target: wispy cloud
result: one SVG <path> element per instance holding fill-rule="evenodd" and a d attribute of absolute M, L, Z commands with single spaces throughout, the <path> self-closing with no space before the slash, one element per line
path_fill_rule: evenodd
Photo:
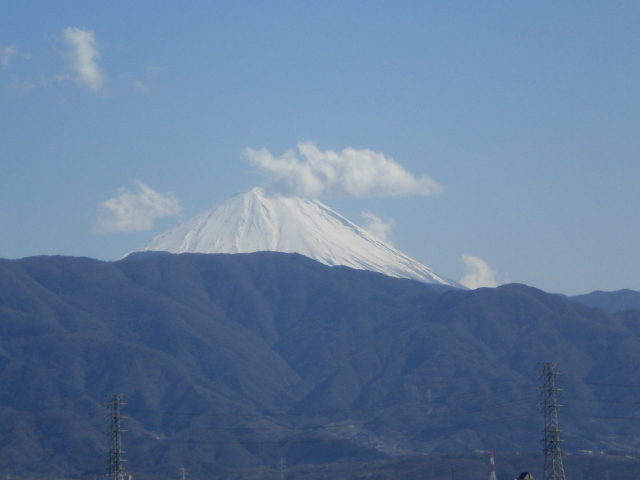
<path fill-rule="evenodd" d="M 416 178 L 392 159 L 367 149 L 358 150 L 351 148 L 346 148 L 340 152 L 330 150 L 321 152 L 313 142 L 302 142 L 297 145 L 298 152 L 304 159 L 300 159 L 295 151 L 291 150 L 280 157 L 274 157 L 267 149 L 257 150 L 247 148 L 242 151 L 242 157 L 271 178 L 271 183 L 266 188 L 272 192 L 309 198 L 351 196 L 361 197 L 372 196 L 390 196 L 429 195 L 442 191 L 442 186 L 427 176 Z"/>
<path fill-rule="evenodd" d="M 9 85 L 7 94 L 8 98 L 19 98 L 25 95 L 34 89 L 35 86 L 34 83 L 27 80 L 20 80 L 17 76 L 13 75 L 11 77 L 11 81 Z"/>
<path fill-rule="evenodd" d="M 145 94 L 145 95 L 150 93 L 150 92 L 149 88 L 141 81 L 138 80 L 134 81 L 134 89 L 139 92 Z"/>
<path fill-rule="evenodd" d="M 149 87 L 149 83 L 158 73 L 161 69 L 157 66 L 149 66 L 145 69 L 144 82 L 140 79 L 136 79 L 133 83 L 134 89 L 140 93 L 147 95 L 151 93 L 151 88 Z"/>
<path fill-rule="evenodd" d="M 104 86 L 108 79 L 96 62 L 100 55 L 94 35 L 94 32 L 80 29 L 76 27 L 70 27 L 64 30 L 64 42 L 71 47 L 67 54 L 71 63 L 70 67 L 74 74 L 73 78 L 76 84 L 87 87 L 91 91 L 95 93 L 99 92 Z"/>
<path fill-rule="evenodd" d="M 93 228 L 94 232 L 101 234 L 112 232 L 132 232 L 152 229 L 155 219 L 179 214 L 181 210 L 179 200 L 171 193 L 163 195 L 154 190 L 140 181 L 136 179 L 137 191 L 132 193 L 124 188 L 119 189 L 118 196 L 100 203 L 100 215 Z"/>
<path fill-rule="evenodd" d="M 361 216 L 365 221 L 365 225 L 362 226 L 363 229 L 383 241 L 391 245 L 393 245 L 389 238 L 392 230 L 395 225 L 393 219 L 385 221 L 371 212 L 361 212 Z"/>
<path fill-rule="evenodd" d="M 0 65 L 4 68 L 6 68 L 9 64 L 13 55 L 16 54 L 16 48 L 12 46 L 8 46 L 6 47 L 0 46 Z"/>
<path fill-rule="evenodd" d="M 495 277 L 496 273 L 485 261 L 477 257 L 467 254 L 463 254 L 461 260 L 467 273 L 460 279 L 459 283 L 470 289 L 474 289 L 482 287 L 495 287 L 499 285 Z"/>

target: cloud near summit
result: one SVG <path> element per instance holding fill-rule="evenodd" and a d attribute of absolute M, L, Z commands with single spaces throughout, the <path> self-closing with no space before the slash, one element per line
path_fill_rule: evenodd
<path fill-rule="evenodd" d="M 308 198 L 354 196 L 358 197 L 375 196 L 393 196 L 428 195 L 441 192 L 442 186 L 427 176 L 417 178 L 392 159 L 367 149 L 344 148 L 340 153 L 332 150 L 320 151 L 313 142 L 302 142 L 297 145 L 298 152 L 290 150 L 280 157 L 275 157 L 266 149 L 256 150 L 249 148 L 244 149 L 241 154 L 242 158 L 258 168 L 260 172 L 266 174 L 272 181 L 265 187 L 273 193 Z"/>
<path fill-rule="evenodd" d="M 470 289 L 475 289 L 483 287 L 490 287 L 492 288 L 498 286 L 498 282 L 496 279 L 496 272 L 483 259 L 467 254 L 462 254 L 461 261 L 465 267 L 466 273 L 463 278 L 460 279 L 459 283 Z"/>
<path fill-rule="evenodd" d="M 103 234 L 113 232 L 134 232 L 152 229 L 155 219 L 178 215 L 181 211 L 180 201 L 171 193 L 163 195 L 136 179 L 137 192 L 131 192 L 124 188 L 119 189 L 118 196 L 100 203 L 100 215 L 93 228 L 94 233 Z"/>

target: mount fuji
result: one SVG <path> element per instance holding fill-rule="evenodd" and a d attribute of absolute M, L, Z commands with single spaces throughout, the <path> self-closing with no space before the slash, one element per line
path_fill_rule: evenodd
<path fill-rule="evenodd" d="M 345 218 L 318 201 L 303 198 L 267 195 L 262 188 L 258 187 L 247 192 L 234 195 L 230 199 L 211 210 L 202 213 L 153 239 L 139 251 L 164 251 L 172 253 L 248 253 L 260 251 L 273 251 L 289 253 L 298 253 L 330 266 L 342 265 L 357 269 L 379 272 L 394 277 L 413 279 L 427 283 L 462 288 L 460 284 L 439 275 L 427 267 L 412 259 Z"/>

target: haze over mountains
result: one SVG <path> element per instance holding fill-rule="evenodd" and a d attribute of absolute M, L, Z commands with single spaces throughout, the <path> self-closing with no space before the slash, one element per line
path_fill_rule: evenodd
<path fill-rule="evenodd" d="M 267 195 L 262 188 L 256 187 L 248 192 L 237 194 L 224 203 L 185 222 L 175 228 L 156 237 L 140 250 L 145 251 L 165 251 L 173 253 L 248 253 L 260 251 L 272 251 L 301 254 L 327 265 L 345 265 L 353 268 L 383 273 L 394 277 L 414 279 L 428 283 L 464 288 L 460 284 L 434 272 L 353 223 L 318 201 L 289 196 Z"/>
<path fill-rule="evenodd" d="M 590 293 L 568 297 L 573 300 L 586 305 L 601 308 L 607 312 L 614 313 L 626 310 L 640 310 L 640 292 L 627 289 L 623 289 L 613 292 L 595 291 Z"/>
<path fill-rule="evenodd" d="M 541 423 L 537 396 L 539 362 L 558 361 L 564 393 L 561 420 L 567 450 L 623 450 L 633 455 L 640 451 L 636 433 L 640 407 L 640 311 L 630 310 L 613 314 L 523 285 L 507 285 L 493 289 L 436 291 L 428 284 L 340 266 L 330 267 L 300 255 L 269 252 L 246 254 L 180 254 L 143 252 L 114 263 L 74 257 L 37 257 L 0 261 L 0 469 L 13 475 L 50 474 L 94 477 L 102 474 L 106 449 L 104 400 L 108 394 L 123 393 L 128 404 L 125 443 L 130 473 L 169 478 L 184 464 L 192 478 L 206 478 L 249 466 L 272 465 L 283 457 L 288 464 L 364 460 L 414 453 L 472 451 L 476 449 L 539 450 Z"/>

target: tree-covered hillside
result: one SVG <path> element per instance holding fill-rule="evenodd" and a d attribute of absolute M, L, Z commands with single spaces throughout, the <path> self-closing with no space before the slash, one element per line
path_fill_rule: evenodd
<path fill-rule="evenodd" d="M 435 291 L 426 284 L 343 267 L 328 267 L 297 254 L 262 253 L 232 255 L 138 255 L 114 263 L 74 257 L 40 257 L 0 261 L 0 471 L 13 475 L 101 475 L 107 450 L 105 402 L 109 394 L 122 393 L 127 403 L 124 440 L 129 472 L 138 476 L 171 477 L 184 464 L 192 478 L 206 478 L 284 461 L 289 465 L 349 461 L 366 461 L 433 452 L 471 452 L 475 450 L 539 451 L 542 424 L 535 374 L 541 362 L 558 362 L 565 407 L 561 416 L 567 450 L 611 450 L 640 452 L 637 433 L 640 387 L 640 312 L 629 311 L 615 315 L 522 285 L 508 285 L 493 289 Z"/>

